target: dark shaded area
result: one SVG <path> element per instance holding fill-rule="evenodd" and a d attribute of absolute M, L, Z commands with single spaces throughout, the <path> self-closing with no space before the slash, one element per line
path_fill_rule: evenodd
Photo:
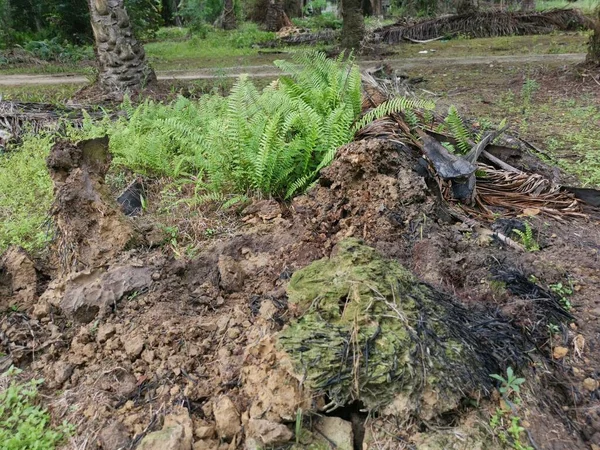
<path fill-rule="evenodd" d="M 126 216 L 134 216 L 139 215 L 142 211 L 144 206 L 143 201 L 145 197 L 145 191 L 144 186 L 140 179 L 136 179 L 131 183 L 117 199 L 117 203 L 121 204 L 121 209 Z"/>

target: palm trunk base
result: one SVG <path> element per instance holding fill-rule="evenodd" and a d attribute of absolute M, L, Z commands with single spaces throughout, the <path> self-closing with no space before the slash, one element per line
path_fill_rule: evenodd
<path fill-rule="evenodd" d="M 130 21 L 122 0 L 89 0 L 91 21 L 95 39 L 95 49 L 99 70 L 98 83 L 103 90 L 111 92 L 140 91 L 150 83 L 156 81 L 156 76 L 153 70 L 148 65 L 143 47 L 135 38 L 133 34 Z"/>

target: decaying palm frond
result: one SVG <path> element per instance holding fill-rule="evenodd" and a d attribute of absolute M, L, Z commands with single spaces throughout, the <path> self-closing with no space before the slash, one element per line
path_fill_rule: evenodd
<path fill-rule="evenodd" d="M 81 123 L 84 118 L 82 107 L 57 107 L 59 106 L 40 103 L 24 103 L 8 101 L 0 101 L 0 146 L 5 145 L 11 140 L 18 140 L 24 131 L 36 134 L 46 131 L 57 131 L 62 121 L 66 120 L 76 125 Z M 91 117 L 95 115 L 99 117 L 104 113 L 98 113 L 90 112 Z"/>
<path fill-rule="evenodd" d="M 414 24 L 408 24 L 401 22 L 377 29 L 373 33 L 372 40 L 392 44 L 404 41 L 418 41 L 431 40 L 458 35 L 465 35 L 473 38 L 518 35 L 549 34 L 555 31 L 571 31 L 590 28 L 592 22 L 577 9 L 554 9 L 548 11 L 536 12 L 484 11 L 425 20 Z"/>
<path fill-rule="evenodd" d="M 510 172 L 479 163 L 478 167 L 476 207 L 461 205 L 464 210 L 475 216 L 494 221 L 496 215 L 520 215 L 526 210 L 537 210 L 541 213 L 560 220 L 563 216 L 574 217 L 587 217 L 582 211 L 580 203 L 573 194 L 561 191 L 560 186 L 555 184 L 538 174 L 520 173 Z M 445 188 L 446 197 L 449 197 L 449 190 Z"/>
<path fill-rule="evenodd" d="M 444 199 L 453 204 L 472 217 L 492 222 L 497 216 L 514 216 L 523 214 L 525 210 L 536 210 L 540 213 L 559 219 L 564 216 L 577 217 L 586 217 L 577 198 L 540 174 L 524 172 L 510 165 L 486 151 L 487 147 L 499 137 L 506 125 L 496 131 L 472 129 L 467 121 L 460 120 L 461 126 L 458 131 L 448 126 L 447 119 L 416 101 L 408 109 L 404 103 L 385 99 L 387 95 L 385 90 L 377 87 L 378 79 L 366 77 L 367 92 L 363 96 L 364 116 L 358 124 L 367 123 L 354 134 L 357 140 L 376 138 L 390 140 L 412 148 L 421 153 L 427 162 L 429 174 L 436 180 L 440 192 Z M 514 138 L 504 137 L 499 139 L 506 144 L 515 142 Z M 458 122 L 458 112 L 452 109 L 450 113 Z M 383 108 L 394 103 L 399 103 L 398 108 Z M 386 115 L 374 115 L 377 110 L 383 110 Z M 370 117 L 376 117 L 371 121 L 365 121 Z M 462 155 L 457 154 L 464 147 Z M 479 161 L 481 157 L 486 164 Z"/>

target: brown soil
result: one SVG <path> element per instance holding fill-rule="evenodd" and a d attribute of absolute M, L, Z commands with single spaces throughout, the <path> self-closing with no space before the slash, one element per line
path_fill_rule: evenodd
<path fill-rule="evenodd" d="M 165 248 L 151 248 L 143 237 L 128 247 L 124 245 L 126 233 L 107 229 L 113 219 L 132 230 L 144 220 L 121 217 L 102 188 L 103 169 L 81 157 L 81 148 L 56 145 L 50 159 L 58 194 L 56 217 L 62 237 L 82 265 L 60 265 L 60 258 L 51 258 L 51 267 L 36 266 L 22 252 L 12 250 L 3 257 L 0 278 L 3 308 L 16 304 L 18 310 L 2 314 L 0 321 L 0 365 L 12 363 L 46 379 L 45 392 L 56 420 L 70 420 L 79 431 L 71 444 L 88 449 L 132 448 L 153 430 L 177 430 L 180 448 L 208 449 L 243 448 L 270 436 L 270 443 L 287 442 L 292 434 L 276 425 L 285 424 L 293 431 L 299 407 L 309 416 L 321 411 L 327 399 L 305 389 L 291 371 L 288 357 L 276 346 L 276 335 L 297 312 L 287 304 L 286 286 L 292 273 L 317 259 L 329 256 L 340 240 L 354 236 L 408 267 L 425 282 L 456 296 L 467 308 L 494 307 L 520 327 L 522 334 L 535 341 L 540 358 L 522 370 L 527 379 L 519 412 L 531 440 L 541 449 L 581 449 L 600 444 L 600 419 L 598 408 L 600 369 L 600 343 L 597 329 L 600 318 L 600 224 L 572 218 L 566 224 L 539 215 L 531 220 L 543 249 L 535 253 L 518 253 L 478 233 L 478 229 L 451 221 L 442 204 L 414 169 L 418 156 L 389 141 L 370 140 L 353 143 L 341 149 L 334 163 L 324 171 L 318 185 L 287 207 L 269 200 L 257 201 L 240 213 L 237 233 L 207 241 L 201 253 L 193 259 L 175 259 Z M 408 443 L 418 443 L 419 448 L 444 448 L 431 445 L 450 426 L 467 432 L 488 426 L 474 408 L 466 405 L 428 423 L 411 422 L 410 418 L 379 415 L 367 420 L 357 412 L 337 411 L 340 417 L 354 420 L 354 433 L 364 436 L 366 448 L 409 448 Z M 537 304 L 491 281 L 499 266 L 536 277 L 539 284 L 573 283 L 573 321 L 551 338 L 540 321 Z M 498 398 L 482 399 L 480 409 L 493 411 Z M 82 303 L 99 307 L 79 314 Z"/>

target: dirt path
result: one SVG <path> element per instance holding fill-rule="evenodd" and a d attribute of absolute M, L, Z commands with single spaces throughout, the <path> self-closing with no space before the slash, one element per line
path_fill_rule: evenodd
<path fill-rule="evenodd" d="M 437 58 L 433 56 L 425 55 L 421 57 L 400 59 L 389 59 L 384 61 L 396 69 L 410 69 L 415 67 L 436 65 L 443 66 L 514 63 L 518 64 L 533 63 L 561 63 L 570 64 L 581 62 L 585 59 L 585 54 L 542 54 L 540 55 L 477 56 L 466 58 Z M 254 77 L 277 77 L 280 73 L 271 65 L 259 65 L 255 66 L 239 66 L 226 68 L 208 69 L 199 69 L 191 71 L 166 71 L 157 73 L 159 80 L 195 80 L 229 78 L 236 77 L 243 73 L 249 73 Z M 82 75 L 67 74 L 47 75 L 33 75 L 20 74 L 16 75 L 0 75 L 0 86 L 46 85 L 67 84 L 85 84 L 89 82 L 89 78 Z M 363 70 L 375 67 L 383 61 L 380 60 L 364 60 L 358 62 Z"/>

